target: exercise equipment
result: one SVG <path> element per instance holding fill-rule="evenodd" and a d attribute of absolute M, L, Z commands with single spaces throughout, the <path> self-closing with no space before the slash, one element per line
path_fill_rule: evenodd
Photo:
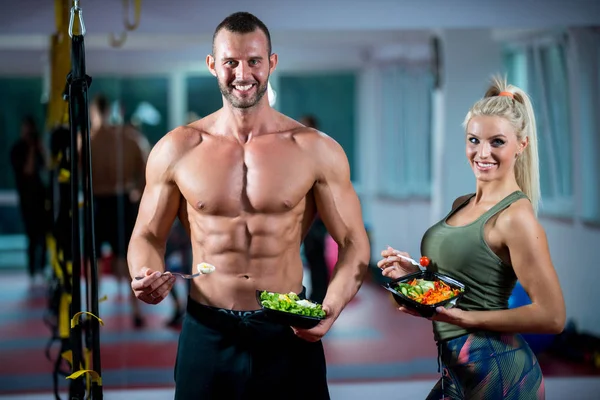
<path fill-rule="evenodd" d="M 70 191 L 70 133 L 68 127 L 60 125 L 51 131 L 50 146 L 53 163 L 50 172 L 50 190 L 52 226 L 48 239 L 48 249 L 52 271 L 52 276 L 49 284 L 48 311 L 45 321 L 51 330 L 52 335 L 46 350 L 46 357 L 54 362 L 53 379 L 54 394 L 56 399 L 60 399 L 58 392 L 58 380 L 59 376 L 67 377 L 70 371 L 64 365 L 67 361 L 63 358 L 62 354 L 67 354 L 71 351 L 70 334 L 70 313 L 72 286 L 72 272 L 70 226 L 69 217 L 71 208 L 69 199 Z M 53 360 L 50 351 L 53 344 L 58 341 L 60 350 Z"/>
<path fill-rule="evenodd" d="M 556 335 L 550 334 L 522 334 L 522 335 L 534 353 L 538 354 L 543 352 L 552 344 L 555 339 Z M 528 295 L 520 283 L 518 281 L 509 299 L 509 308 L 515 308 L 526 305 L 531 304 L 531 301 Z"/>
<path fill-rule="evenodd" d="M 71 70 L 67 77 L 65 97 L 69 104 L 69 115 L 71 146 L 71 189 L 71 228 L 73 275 L 71 313 L 72 368 L 75 372 L 68 377 L 73 381 L 71 388 L 71 398 L 83 399 L 85 392 L 82 378 L 86 373 L 91 379 L 91 386 L 87 389 L 92 399 L 102 399 L 102 389 L 99 326 L 102 321 L 98 317 L 98 276 L 94 237 L 93 199 L 90 142 L 90 125 L 88 111 L 88 89 L 92 80 L 86 73 L 84 37 L 86 32 L 79 0 L 75 0 L 70 14 L 69 33 L 71 40 Z M 88 311 L 81 311 L 81 286 L 77 283 L 81 281 L 82 261 L 85 274 L 86 286 L 89 291 L 86 295 Z M 83 231 L 80 230 L 79 206 L 80 182 L 83 187 Z M 81 353 L 82 335 L 85 328 L 86 355 Z M 78 323 L 84 313 L 95 318 L 86 318 L 83 323 Z M 81 156 L 81 183 L 79 175 L 79 152 Z M 85 361 L 87 368 L 79 368 Z M 82 148 L 78 151 L 79 140 Z"/>
<path fill-rule="evenodd" d="M 98 276 L 95 250 L 88 106 L 87 92 L 92 80 L 86 73 L 84 40 L 85 28 L 79 0 L 75 0 L 70 8 L 71 0 L 55 0 L 57 31 L 51 41 L 51 84 L 48 108 L 47 128 L 51 130 L 50 146 L 52 154 L 50 203 L 52 228 L 48 239 L 53 275 L 50 286 L 47 321 L 53 333 L 46 352 L 49 359 L 51 344 L 57 340 L 60 344 L 59 354 L 55 359 L 53 375 L 55 399 L 60 399 L 58 392 L 58 376 L 63 375 L 69 380 L 69 400 L 101 399 L 103 395 L 101 372 L 99 326 L 104 323 L 98 316 Z M 85 279 L 85 293 L 81 291 L 82 273 Z M 71 366 L 68 372 L 63 367 L 65 361 Z M 82 295 L 85 295 L 85 310 L 82 306 Z M 83 191 L 83 203 L 79 200 Z"/>
<path fill-rule="evenodd" d="M 116 48 L 120 48 L 125 44 L 127 37 L 127 32 L 134 31 L 138 27 L 140 22 L 141 8 L 141 0 L 122 0 L 123 7 L 124 25 L 125 30 L 122 31 L 118 37 L 113 33 L 110 34 L 109 39 L 109 43 L 112 47 Z M 134 10 L 134 21 L 130 23 L 129 16 L 130 2 L 133 2 Z"/>
<path fill-rule="evenodd" d="M 68 125 L 68 106 L 63 97 L 66 77 L 70 67 L 70 58 L 71 42 L 68 36 L 69 28 L 70 0 L 55 0 L 55 14 L 56 30 L 50 41 L 50 61 L 49 88 L 45 127 L 50 134 L 50 144 L 51 164 L 49 170 L 49 189 L 47 205 L 47 214 L 50 220 L 47 238 L 47 246 L 52 272 L 49 282 L 48 303 L 44 321 L 51 331 L 51 336 L 46 349 L 46 356 L 53 364 L 52 380 L 55 399 L 59 399 L 59 376 L 64 378 L 70 374 L 70 367 L 63 355 L 71 353 L 70 334 L 70 314 L 72 275 L 70 229 L 69 215 L 70 211 L 69 193 L 70 187 L 70 141 Z M 58 351 L 54 356 L 51 351 L 56 342 L 59 346 Z"/>

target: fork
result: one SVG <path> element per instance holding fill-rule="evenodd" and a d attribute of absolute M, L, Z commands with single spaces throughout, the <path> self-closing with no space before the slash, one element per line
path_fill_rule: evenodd
<path fill-rule="evenodd" d="M 399 254 L 395 254 L 395 256 L 403 259 L 418 267 L 421 271 L 425 271 L 427 269 L 424 267 L 419 263 L 413 259 L 408 257 L 403 256 Z"/>
<path fill-rule="evenodd" d="M 427 269 L 424 267 L 419 263 L 413 259 L 396 253 L 393 255 L 395 256 L 405 260 L 418 267 L 421 271 L 425 271 Z M 388 245 L 388 247 L 392 247 L 390 246 Z"/>

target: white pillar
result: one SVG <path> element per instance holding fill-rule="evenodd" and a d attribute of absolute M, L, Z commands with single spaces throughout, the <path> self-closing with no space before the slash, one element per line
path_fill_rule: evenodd
<path fill-rule="evenodd" d="M 356 106 L 356 123 L 357 129 L 355 137 L 356 145 L 356 155 L 358 170 L 358 180 L 356 184 L 361 200 L 363 211 L 363 217 L 366 223 L 371 223 L 371 210 L 372 204 L 377 194 L 378 155 L 377 150 L 380 134 L 380 116 L 381 104 L 379 72 L 375 67 L 368 65 L 358 73 L 358 86 Z"/>
<path fill-rule="evenodd" d="M 280 87 L 279 82 L 280 75 L 276 69 L 275 71 L 269 78 L 269 80 L 271 87 L 275 94 L 275 104 L 273 105 L 273 109 L 280 110 L 280 100 L 278 100 Z"/>
<path fill-rule="evenodd" d="M 445 117 L 445 104 L 444 91 L 440 88 L 433 91 L 432 108 L 432 137 L 431 182 L 430 223 L 433 225 L 443 217 L 447 212 L 447 206 L 444 202 L 444 164 L 443 164 L 445 148 L 445 139 L 444 135 L 445 131 L 444 123 Z"/>
<path fill-rule="evenodd" d="M 182 71 L 174 71 L 169 76 L 168 103 L 168 129 L 171 130 L 179 126 L 186 124 L 187 120 L 188 105 L 187 102 L 187 74 Z"/>

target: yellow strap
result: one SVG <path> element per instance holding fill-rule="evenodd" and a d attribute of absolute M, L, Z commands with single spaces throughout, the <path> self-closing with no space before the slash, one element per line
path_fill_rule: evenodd
<path fill-rule="evenodd" d="M 72 366 L 73 362 L 72 357 L 72 351 L 70 350 L 64 351 L 66 352 L 61 353 L 61 357 L 67 361 L 68 361 L 71 366 Z"/>
<path fill-rule="evenodd" d="M 57 179 L 59 183 L 65 183 L 69 182 L 70 178 L 70 171 L 66 169 L 62 168 L 59 170 L 59 174 Z"/>
<path fill-rule="evenodd" d="M 87 381 L 88 393 L 90 386 L 90 376 L 92 382 L 95 381 L 100 385 L 102 385 L 102 380 L 100 376 L 93 370 L 89 369 L 90 357 L 90 350 L 86 349 L 85 357 L 85 361 L 87 369 L 79 368 L 81 369 L 66 377 L 66 379 L 73 379 L 77 378 L 83 374 L 87 374 Z M 62 358 L 68 361 L 72 368 L 73 363 L 72 356 L 72 350 L 68 350 L 60 354 Z"/>
<path fill-rule="evenodd" d="M 70 337 L 69 319 L 69 310 L 71 302 L 71 295 L 65 292 L 61 294 L 59 310 L 58 321 L 59 336 L 62 340 Z"/>
<path fill-rule="evenodd" d="M 46 237 L 46 243 L 48 252 L 50 253 L 51 257 L 55 258 L 56 256 L 56 242 L 54 236 L 51 234 L 47 234 Z"/>
<path fill-rule="evenodd" d="M 71 321 L 71 328 L 74 328 L 79 322 L 80 316 L 84 314 L 87 314 L 94 317 L 95 318 L 99 321 L 100 325 L 104 325 L 104 321 L 92 313 L 87 311 L 80 311 L 74 315 Z"/>
<path fill-rule="evenodd" d="M 129 4 L 130 0 L 123 0 L 124 12 L 124 24 L 127 30 L 130 31 L 134 30 L 138 28 L 140 22 L 141 6 L 141 0 L 134 0 L 134 22 L 132 23 L 129 22 Z"/>
<path fill-rule="evenodd" d="M 51 161 L 51 169 L 53 169 L 57 168 L 60 163 L 60 162 L 62 159 L 62 152 L 57 153 L 59 154 L 53 155 L 52 154 Z"/>
<path fill-rule="evenodd" d="M 118 37 L 112 32 L 109 36 L 109 42 L 112 47 L 119 48 L 123 46 L 126 41 L 127 37 L 127 32 L 137 29 L 140 23 L 141 7 L 141 0 L 123 0 L 124 23 L 125 29 Z M 130 1 L 133 1 L 134 5 L 134 19 L 133 23 L 130 22 L 129 17 Z"/>
<path fill-rule="evenodd" d="M 102 379 L 97 372 L 87 369 L 79 369 L 81 370 L 77 371 L 66 377 L 66 379 L 75 379 L 84 374 L 87 374 L 92 377 L 92 381 L 97 383 L 100 386 L 102 386 Z"/>
<path fill-rule="evenodd" d="M 84 374 L 87 374 L 86 385 L 88 389 L 88 393 L 91 386 L 91 382 L 97 382 L 101 387 L 102 383 L 102 379 L 99 374 L 91 369 L 89 369 L 91 360 L 91 354 L 90 350 L 86 348 L 85 351 L 84 360 L 86 367 L 85 369 L 80 367 L 79 370 L 66 377 L 66 379 L 74 379 Z M 68 350 L 61 354 L 62 358 L 68 361 L 72 368 L 73 368 L 72 350 Z"/>
<path fill-rule="evenodd" d="M 63 285 L 64 285 L 64 278 L 62 269 L 59 262 L 55 259 L 54 258 L 51 260 L 51 264 L 55 273 L 56 277 L 60 280 Z"/>
<path fill-rule="evenodd" d="M 46 240 L 47 250 L 49 254 L 50 258 L 50 262 L 52 266 L 53 265 L 58 262 L 56 243 L 56 241 L 52 234 L 47 234 L 46 236 Z"/>
<path fill-rule="evenodd" d="M 53 235 L 48 234 L 46 238 L 47 248 L 50 255 L 50 264 L 54 271 L 55 276 L 64 284 L 63 277 L 63 272 L 59 260 L 59 256 L 57 250 L 56 241 Z"/>
<path fill-rule="evenodd" d="M 85 367 L 87 371 L 90 371 L 91 365 L 91 352 L 88 348 L 84 348 L 84 353 Z M 86 385 L 87 393 L 90 393 L 91 385 L 92 381 L 91 376 L 91 374 L 87 374 L 86 381 Z"/>
<path fill-rule="evenodd" d="M 66 77 L 70 70 L 71 66 L 70 52 L 71 50 L 71 42 L 68 31 L 70 12 L 72 0 L 54 0 L 56 30 L 50 39 L 50 90 L 47 110 L 46 127 L 48 131 L 59 125 L 68 124 L 68 104 L 63 97 L 66 81 Z"/>

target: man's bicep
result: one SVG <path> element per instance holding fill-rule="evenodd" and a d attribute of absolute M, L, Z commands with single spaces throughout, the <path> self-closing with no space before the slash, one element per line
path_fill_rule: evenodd
<path fill-rule="evenodd" d="M 167 183 L 147 185 L 145 189 L 140 203 L 138 216 L 134 233 L 149 234 L 160 239 L 166 238 L 175 219 L 179 208 L 179 196 L 175 185 Z"/>
<path fill-rule="evenodd" d="M 169 165 L 154 153 L 149 159 L 146 171 L 146 185 L 141 198 L 134 234 L 152 235 L 159 239 L 166 240 L 179 209 L 180 199 L 180 193 L 175 183 L 171 180 L 169 172 Z"/>
<path fill-rule="evenodd" d="M 320 192 L 316 199 L 317 205 L 317 209 L 329 233 L 336 242 L 342 243 L 350 239 L 364 231 L 364 225 L 362 221 L 362 213 L 359 200 L 350 182 L 345 184 L 328 183 Z"/>
<path fill-rule="evenodd" d="M 315 199 L 318 212 L 335 242 L 342 243 L 356 236 L 363 236 L 364 227 L 360 202 L 350 179 L 350 168 L 344 152 L 339 147 L 327 162 L 322 171 L 322 176 L 318 181 L 315 187 Z"/>

